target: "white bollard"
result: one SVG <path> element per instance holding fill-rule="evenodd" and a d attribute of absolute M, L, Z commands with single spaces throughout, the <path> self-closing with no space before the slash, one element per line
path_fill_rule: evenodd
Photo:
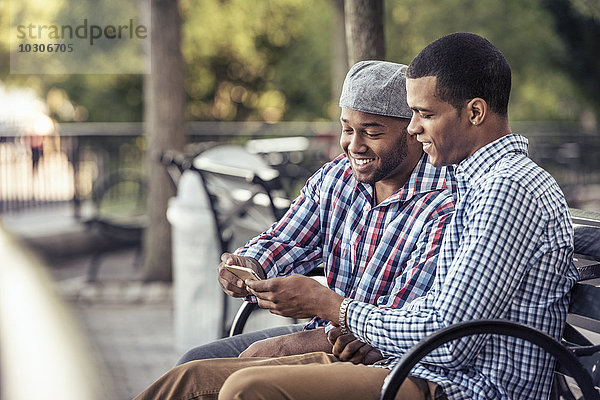
<path fill-rule="evenodd" d="M 220 249 L 213 217 L 207 195 L 203 187 L 200 175 L 192 171 L 184 171 L 178 183 L 177 197 L 170 198 L 167 214 L 167 218 L 172 226 L 174 322 L 175 337 L 177 350 L 183 352 L 193 347 L 210 342 L 219 338 L 223 295 L 217 280 L 217 268 L 220 256 Z"/>

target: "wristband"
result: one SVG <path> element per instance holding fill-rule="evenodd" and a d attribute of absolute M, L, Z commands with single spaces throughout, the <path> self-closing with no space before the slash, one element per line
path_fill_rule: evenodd
<path fill-rule="evenodd" d="M 347 334 L 349 333 L 346 322 L 346 318 L 348 307 L 354 300 L 350 298 L 344 298 L 340 306 L 339 313 L 339 326 L 342 334 Z"/>

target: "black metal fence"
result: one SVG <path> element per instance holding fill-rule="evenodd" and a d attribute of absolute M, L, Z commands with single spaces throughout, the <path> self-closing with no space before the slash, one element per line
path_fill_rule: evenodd
<path fill-rule="evenodd" d="M 94 183 L 113 172 L 126 169 L 143 172 L 146 145 L 142 123 L 71 123 L 59 125 L 58 135 L 44 137 L 24 137 L 0 131 L 0 213 L 14 213 L 51 204 L 68 202 L 72 204 L 75 216 L 80 215 L 82 206 L 91 198 Z M 232 143 L 245 145 L 248 150 L 263 155 L 268 163 L 279 170 L 289 195 L 294 196 L 307 177 L 323 163 L 340 153 L 338 142 L 339 123 L 335 122 L 285 122 L 274 124 L 255 122 L 190 122 L 188 126 L 188 153 L 193 154 L 216 144 Z M 571 207 L 600 210 L 600 132 L 583 132 L 577 125 L 548 123 L 513 123 L 513 130 L 529 138 L 531 157 L 550 172 L 563 188 Z"/>
<path fill-rule="evenodd" d="M 57 135 L 42 137 L 28 137 L 13 135 L 8 132 L 0 133 L 0 213 L 13 213 L 65 202 L 72 203 L 76 217 L 91 198 L 95 183 L 116 172 L 126 170 L 144 173 L 146 144 L 142 123 L 70 123 L 60 125 Z M 337 152 L 337 125 L 330 123 L 283 123 L 279 124 L 249 123 L 208 123 L 189 123 L 187 152 L 192 155 L 214 145 L 227 143 L 245 145 L 250 151 L 263 155 L 266 160 L 280 171 L 287 190 L 291 196 L 312 172 Z M 265 139 L 287 139 L 282 141 Z"/>

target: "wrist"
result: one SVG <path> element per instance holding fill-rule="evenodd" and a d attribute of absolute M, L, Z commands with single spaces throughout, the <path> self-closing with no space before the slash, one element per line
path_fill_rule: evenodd
<path fill-rule="evenodd" d="M 321 302 L 315 315 L 317 315 L 323 319 L 331 322 L 335 326 L 339 326 L 339 312 L 340 306 L 344 299 L 344 297 L 338 294 L 332 290 L 327 288 L 329 296 L 328 295 L 328 300 Z"/>

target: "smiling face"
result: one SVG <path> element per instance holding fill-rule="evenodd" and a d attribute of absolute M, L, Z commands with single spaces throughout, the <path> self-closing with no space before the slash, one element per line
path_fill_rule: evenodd
<path fill-rule="evenodd" d="M 410 175 L 422 152 L 419 144 L 409 137 L 406 130 L 409 120 L 361 112 L 346 108 L 342 108 L 341 116 L 342 132 L 339 143 L 350 161 L 354 177 L 360 182 L 378 185 L 384 184 L 391 188 L 399 189 Z"/>
<path fill-rule="evenodd" d="M 416 135 L 417 140 L 423 144 L 423 149 L 430 157 L 430 162 L 435 166 L 441 166 L 459 163 L 473 153 L 477 143 L 468 134 L 471 128 L 467 106 L 459 111 L 449 103 L 442 101 L 435 96 L 437 77 L 427 76 L 422 78 L 412 79 L 407 79 L 406 83 L 407 91 L 407 101 L 409 106 L 413 111 L 413 115 L 407 130 L 412 135 Z"/>

